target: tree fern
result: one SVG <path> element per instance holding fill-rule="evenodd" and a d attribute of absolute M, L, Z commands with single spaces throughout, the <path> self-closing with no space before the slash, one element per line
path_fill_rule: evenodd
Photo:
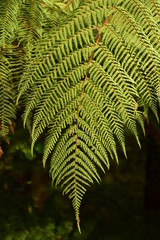
<path fill-rule="evenodd" d="M 50 174 L 56 186 L 61 186 L 64 194 L 68 194 L 72 200 L 78 226 L 79 228 L 79 210 L 82 198 L 88 187 L 95 181 L 100 182 L 99 170 L 105 171 L 105 165 L 109 170 L 110 159 L 114 159 L 118 162 L 117 149 L 116 151 L 117 141 L 121 145 L 125 155 L 125 128 L 130 130 L 139 143 L 137 128 L 137 122 L 144 129 L 143 117 L 147 116 L 149 107 L 157 117 L 157 109 L 160 99 L 160 32 L 159 28 L 160 18 L 160 0 L 115 0 L 106 0 L 52 1 L 26 0 L 18 4 L 15 0 L 17 7 L 8 12 L 10 14 L 17 13 L 17 17 L 10 30 L 2 31 L 2 45 L 10 44 L 15 45 L 16 40 L 17 51 L 23 52 L 23 57 L 19 54 L 19 61 L 24 63 L 17 65 L 17 72 L 22 72 L 19 84 L 17 104 L 21 98 L 25 107 L 23 116 L 24 125 L 29 124 L 32 130 L 32 152 L 35 143 L 42 133 L 46 133 L 44 148 L 43 165 L 50 157 Z M 6 60 L 2 57 L 1 84 L 9 85 L 8 75 L 12 68 L 4 62 L 9 60 L 7 55 Z M 1 110 L 4 114 L 1 125 L 7 129 L 9 119 L 16 116 L 11 112 L 3 109 L 7 108 L 2 104 Z M 1 86 L 1 102 L 8 94 Z M 14 105 L 10 102 L 11 109 L 15 109 Z M 10 61 L 14 62 L 13 56 Z M 11 18 L 6 15 L 6 19 Z"/>

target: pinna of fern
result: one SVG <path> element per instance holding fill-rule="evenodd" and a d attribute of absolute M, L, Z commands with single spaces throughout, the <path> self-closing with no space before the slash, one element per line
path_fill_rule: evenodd
<path fill-rule="evenodd" d="M 68 195 L 72 200 L 78 226 L 79 228 L 79 211 L 82 199 L 88 187 L 95 181 L 100 182 L 99 170 L 105 171 L 105 167 L 109 168 L 111 158 L 118 162 L 116 145 L 118 140 L 126 156 L 124 131 L 126 127 L 136 138 L 139 144 L 137 128 L 137 122 L 144 129 L 143 114 L 147 115 L 147 109 L 151 109 L 157 117 L 157 107 L 159 103 L 160 89 L 160 47 L 159 14 L 160 4 L 159 0 L 122 0 L 88 0 L 82 1 L 61 1 L 59 7 L 63 5 L 61 17 L 52 29 L 48 28 L 48 35 L 46 27 L 38 39 L 27 57 L 27 51 L 25 52 L 27 60 L 19 83 L 17 103 L 23 96 L 25 108 L 23 116 L 25 125 L 32 115 L 33 120 L 31 124 L 32 134 L 32 150 L 39 136 L 45 131 L 46 135 L 44 147 L 43 165 L 50 157 L 50 174 L 55 185 L 62 187 L 63 193 Z M 47 4 L 43 4 L 40 9 L 45 8 Z"/>

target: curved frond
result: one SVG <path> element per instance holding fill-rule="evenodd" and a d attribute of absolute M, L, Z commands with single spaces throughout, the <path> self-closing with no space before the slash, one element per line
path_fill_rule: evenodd
<path fill-rule="evenodd" d="M 105 171 L 105 167 L 109 168 L 110 160 L 114 159 L 118 162 L 116 146 L 118 140 L 126 156 L 124 132 L 126 128 L 133 134 L 139 143 L 137 128 L 137 121 L 144 131 L 143 114 L 149 107 L 157 117 L 157 107 L 160 102 L 160 46 L 159 15 L 159 1 L 155 0 L 148 1 L 138 0 L 125 1 L 103 0 L 81 1 L 63 1 L 57 5 L 63 12 L 61 20 L 57 23 L 49 34 L 42 34 L 42 39 L 37 42 L 24 70 L 19 86 L 18 100 L 27 93 L 24 115 L 24 126 L 33 113 L 32 132 L 32 148 L 41 134 L 46 131 L 43 162 L 44 166 L 48 158 L 52 159 L 50 173 L 55 184 L 62 187 L 64 193 L 69 195 L 72 200 L 76 215 L 77 223 L 79 227 L 79 210 L 82 198 L 88 187 L 95 181 L 100 182 L 99 170 Z"/>

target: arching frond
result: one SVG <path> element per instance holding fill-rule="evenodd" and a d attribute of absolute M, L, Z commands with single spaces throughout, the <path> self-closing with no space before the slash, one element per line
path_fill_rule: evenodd
<path fill-rule="evenodd" d="M 79 227 L 79 210 L 82 198 L 88 187 L 95 181 L 100 182 L 99 170 L 105 171 L 105 167 L 109 168 L 110 160 L 115 159 L 118 163 L 117 148 L 117 141 L 121 145 L 125 155 L 125 127 L 133 134 L 139 143 L 137 128 L 138 122 L 144 131 L 143 115 L 147 114 L 147 109 L 151 109 L 157 118 L 157 107 L 160 101 L 160 32 L 159 27 L 160 19 L 159 15 L 160 5 L 159 0 L 117 0 L 53 1 L 48 0 L 40 1 L 27 0 L 22 2 L 18 17 L 20 25 L 17 31 L 19 47 L 28 46 L 29 56 L 26 51 L 23 73 L 19 84 L 19 91 L 17 102 L 22 97 L 25 105 L 24 116 L 24 125 L 29 121 L 32 129 L 32 148 L 39 137 L 45 130 L 46 136 L 43 161 L 44 167 L 47 159 L 51 159 L 50 174 L 55 185 L 61 185 L 64 193 L 69 195 L 72 200 L 76 215 L 77 223 Z M 6 72 L 2 78 L 6 79 Z"/>

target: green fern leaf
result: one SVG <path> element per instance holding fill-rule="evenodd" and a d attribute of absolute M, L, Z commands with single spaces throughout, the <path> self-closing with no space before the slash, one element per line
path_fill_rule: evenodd
<path fill-rule="evenodd" d="M 11 65 L 7 58 L 3 55 L 0 55 L 0 135 L 1 137 L 5 137 L 8 133 L 9 131 L 9 127 L 12 123 L 12 120 L 16 118 L 15 96 L 14 86 L 12 80 L 12 76 Z"/>
<path fill-rule="evenodd" d="M 124 131 L 126 127 L 134 135 L 140 146 L 137 129 L 137 121 L 144 131 L 143 111 L 150 108 L 158 119 L 157 108 L 160 101 L 160 60 L 159 1 L 127 0 L 108 1 L 104 0 L 88 0 L 86 1 L 62 1 L 57 5 L 63 12 L 62 17 L 51 32 L 44 27 L 46 33 L 36 43 L 28 60 L 19 84 L 19 92 L 17 101 L 27 93 L 28 96 L 25 103 L 24 118 L 24 126 L 33 113 L 32 132 L 32 151 L 36 141 L 42 133 L 46 132 L 43 161 L 44 167 L 47 159 L 51 158 L 50 174 L 55 185 L 62 187 L 63 193 L 68 195 L 72 200 L 78 226 L 79 228 L 79 210 L 83 196 L 90 185 L 95 181 L 100 182 L 99 169 L 105 172 L 105 168 L 109 168 L 111 158 L 118 162 L 116 146 L 118 140 L 126 156 Z M 44 11 L 42 4 L 40 11 Z"/>
<path fill-rule="evenodd" d="M 4 48 L 8 45 L 12 45 L 11 44 L 15 39 L 15 32 L 17 28 L 17 18 L 19 7 L 21 1 L 15 0 L 1 0 L 0 5 L 0 14 L 1 12 L 0 19 L 0 48 Z"/>

